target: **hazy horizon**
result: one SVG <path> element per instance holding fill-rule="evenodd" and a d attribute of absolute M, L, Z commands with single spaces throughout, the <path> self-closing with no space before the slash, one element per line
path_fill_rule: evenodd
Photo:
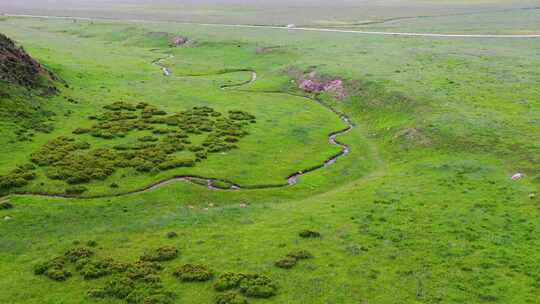
<path fill-rule="evenodd" d="M 344 0 L 327 1 L 315 0 L 296 0 L 292 1 L 282 0 L 267 1 L 261 0 L 160 0 L 156 1 L 140 0 L 82 0 L 78 1 L 60 0 L 25 0 L 0 3 L 0 12 L 7 14 L 22 14 L 108 18 L 121 19 L 141 19 L 171 21 L 258 24 L 285 24 L 289 23 L 306 24 L 318 24 L 348 22 L 362 22 L 368 20 L 375 20 L 400 17 L 413 17 L 434 16 L 514 9 L 540 6 L 540 1 L 509 1 L 503 0 L 467 1 L 445 1 L 439 2 L 415 0 L 408 1 L 390 0 L 370 1 L 364 0 L 360 1 Z"/>

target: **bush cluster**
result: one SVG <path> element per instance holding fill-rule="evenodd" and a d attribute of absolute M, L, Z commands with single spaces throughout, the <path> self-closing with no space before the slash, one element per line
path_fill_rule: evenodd
<path fill-rule="evenodd" d="M 12 189 L 22 187 L 28 185 L 28 183 L 36 178 L 36 174 L 32 171 L 36 168 L 31 164 L 20 166 L 15 169 L 11 171 L 6 175 L 0 176 L 0 194 L 7 192 Z"/>
<path fill-rule="evenodd" d="M 219 276 L 217 281 L 215 282 L 214 287 L 217 291 L 225 291 L 235 289 L 239 289 L 245 296 L 259 298 L 268 298 L 273 296 L 276 294 L 278 287 L 271 279 L 263 275 L 257 274 L 248 274 L 234 273 L 228 272 L 230 273 L 225 273 Z"/>
<path fill-rule="evenodd" d="M 216 298 L 216 304 L 248 304 L 248 303 L 247 299 L 240 294 L 236 292 L 226 292 L 226 293 L 218 295 Z"/>
<path fill-rule="evenodd" d="M 58 281 L 64 281 L 71 276 L 71 273 L 65 269 L 65 265 L 67 261 L 64 256 L 60 256 L 49 261 L 38 264 L 34 268 L 34 274 L 39 275 L 44 275 L 53 280 Z"/>
<path fill-rule="evenodd" d="M 174 270 L 173 275 L 182 281 L 187 282 L 201 282 L 210 280 L 213 276 L 212 272 L 207 266 L 203 265 L 186 264 Z"/>
<path fill-rule="evenodd" d="M 164 246 L 153 250 L 149 251 L 140 257 L 141 262 L 142 261 L 148 261 L 152 262 L 167 261 L 174 259 L 178 256 L 178 251 L 175 247 L 169 246 Z"/>
<path fill-rule="evenodd" d="M 78 247 L 69 250 L 62 256 L 57 257 L 45 262 L 35 265 L 34 270 L 35 275 L 44 275 L 53 280 L 58 281 L 64 281 L 72 275 L 69 271 L 65 269 L 67 263 L 75 263 L 81 260 L 87 259 L 94 254 L 92 251 L 86 248 L 82 247 Z"/>
<path fill-rule="evenodd" d="M 303 250 L 300 250 L 288 253 L 285 257 L 275 262 L 275 266 L 280 268 L 289 269 L 295 266 L 299 260 L 308 259 L 313 258 L 312 254 L 307 251 Z"/>
<path fill-rule="evenodd" d="M 75 139 L 70 137 L 60 136 L 50 141 L 39 149 L 37 152 L 31 155 L 31 161 L 36 164 L 40 166 L 46 166 L 51 165 L 64 159 L 68 155 L 73 152 L 77 151 L 80 146 L 75 144 Z"/>
<path fill-rule="evenodd" d="M 94 253 L 93 251 L 88 248 L 84 247 L 76 247 L 67 251 L 64 255 L 64 257 L 68 259 L 68 261 L 73 262 L 73 263 L 78 261 L 78 260 L 90 258 Z"/>
<path fill-rule="evenodd" d="M 77 128 L 72 133 L 78 136 L 86 135 L 107 139 L 123 137 L 136 130 L 152 130 L 153 135 L 140 136 L 136 144 L 117 144 L 110 148 L 91 149 L 90 143 L 70 137 L 60 136 L 50 141 L 30 156 L 34 164 L 44 167 L 46 176 L 51 179 L 64 181 L 70 185 L 77 185 L 106 179 L 120 168 L 131 168 L 143 173 L 169 170 L 182 167 L 194 167 L 196 163 L 208 158 L 209 154 L 227 151 L 238 148 L 237 143 L 241 138 L 247 135 L 246 126 L 255 121 L 255 117 L 247 112 L 235 110 L 230 112 L 225 116 L 209 107 L 197 107 L 170 115 L 159 109 L 146 103 L 133 104 L 124 102 L 116 102 L 104 107 L 105 112 L 88 118 L 94 121 L 93 125 L 87 128 Z M 20 169 L 0 178 L 0 191 L 7 191 L 12 188 L 24 186 L 36 176 L 31 170 Z M 65 189 L 68 195 L 78 195 L 87 190 L 83 187 L 76 186 Z M 205 134 L 201 145 L 193 145 L 189 138 L 193 134 Z M 188 149 L 195 156 L 180 158 L 173 154 Z"/>
<path fill-rule="evenodd" d="M 95 298 L 109 298 L 123 300 L 128 303 L 139 304 L 170 304 L 174 302 L 175 298 L 174 294 L 165 290 L 162 285 L 161 280 L 158 274 L 164 269 L 159 263 L 151 261 L 146 261 L 140 260 L 133 263 L 122 263 L 109 258 L 96 258 L 93 251 L 85 247 L 76 247 L 69 250 L 63 255 L 39 264 L 35 266 L 34 271 L 35 275 L 44 275 L 53 280 L 59 281 L 63 281 L 72 276 L 71 272 L 66 269 L 71 265 L 75 265 L 70 269 L 74 269 L 86 280 L 90 280 L 110 276 L 112 277 L 105 282 L 101 288 L 94 289 L 88 292 L 89 296 Z"/>
<path fill-rule="evenodd" d="M 139 304 L 166 304 L 173 303 L 175 298 L 174 294 L 164 289 L 160 278 L 157 273 L 162 267 L 156 267 L 157 263 L 147 262 L 137 263 L 128 265 L 126 270 L 115 273 L 110 279 L 106 281 L 103 287 L 89 291 L 88 296 L 95 298 L 111 298 L 120 300 L 124 300 L 128 303 Z"/>
<path fill-rule="evenodd" d="M 68 195 L 79 195 L 87 191 L 88 190 L 87 188 L 83 186 L 78 185 L 76 186 L 71 186 L 67 188 L 66 187 L 65 193 Z"/>

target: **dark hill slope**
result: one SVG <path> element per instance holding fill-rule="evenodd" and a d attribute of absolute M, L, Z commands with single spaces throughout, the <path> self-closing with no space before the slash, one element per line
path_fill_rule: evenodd
<path fill-rule="evenodd" d="M 29 55 L 22 47 L 18 47 L 11 39 L 0 33 L 0 135 L 5 139 L 9 137 L 9 141 L 30 141 L 35 132 L 49 132 L 53 131 L 52 117 L 54 113 L 49 110 L 51 98 L 57 95 L 58 91 L 56 86 L 58 78 Z"/>
<path fill-rule="evenodd" d="M 0 33 L 0 80 L 12 84 L 16 84 L 28 88 L 32 88 L 45 87 L 49 93 L 57 92 L 52 82 L 55 78 L 54 75 L 41 66 L 38 62 L 25 52 L 23 48 L 17 47 L 11 39 Z"/>

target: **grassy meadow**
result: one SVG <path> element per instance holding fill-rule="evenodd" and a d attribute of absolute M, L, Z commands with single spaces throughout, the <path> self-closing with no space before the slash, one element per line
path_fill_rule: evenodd
<path fill-rule="evenodd" d="M 18 141 L 16 130 L 21 127 L 7 117 L 0 122 L 0 176 L 30 161 L 30 156 L 58 136 L 76 137 L 96 148 L 111 148 L 119 143 L 131 144 L 141 137 L 155 135 L 140 129 L 121 138 L 107 139 L 71 134 L 75 129 L 92 127 L 90 116 L 105 113 L 104 107 L 118 101 L 133 104 L 144 102 L 172 114 L 203 106 L 224 114 L 235 109 L 255 115 L 256 122 L 245 125 L 248 134 L 238 139 L 237 148 L 212 154 L 192 166 L 142 173 L 132 168 L 120 168 L 108 177 L 83 184 L 88 190 L 74 198 L 56 198 L 70 187 L 65 181 L 47 178 L 47 168 L 37 167 L 35 180 L 11 193 L 5 193 L 13 208 L 0 211 L 0 303 L 129 303 L 124 299 L 109 297 L 95 298 L 91 291 L 108 284 L 111 274 L 85 279 L 75 265 L 65 266 L 72 275 L 62 282 L 34 274 L 35 266 L 58 256 L 75 247 L 89 247 L 96 257 L 134 264 L 144 252 L 169 245 L 179 250 L 177 258 L 162 262 L 158 274 L 161 293 L 149 300 L 134 300 L 130 303 L 217 303 L 215 286 L 224 272 L 262 274 L 275 282 L 275 295 L 267 298 L 246 297 L 250 303 L 536 303 L 540 294 L 538 195 L 540 187 L 540 63 L 538 39 L 463 39 L 386 37 L 328 33 L 287 32 L 283 30 L 227 28 L 166 23 L 141 23 L 4 18 L 0 20 L 0 31 L 11 37 L 66 83 L 54 97 L 29 96 L 7 89 L 12 97 L 2 97 L 2 118 L 19 109 L 15 98 L 28 99 L 54 114 L 47 119 L 55 127 L 51 133 L 35 132 L 31 141 Z M 300 177 L 297 185 L 265 189 L 213 190 L 188 182 L 174 182 L 147 192 L 118 196 L 175 176 L 189 175 L 228 180 L 243 186 L 286 184 L 289 174 L 317 165 L 341 150 L 328 142 L 328 134 L 347 127 L 332 110 L 346 114 L 354 124 L 353 130 L 337 138 L 351 149 L 333 165 Z M 292 85 L 294 74 L 311 72 L 344 80 L 347 95 L 341 100 L 324 93 L 319 104 Z M 186 263 L 206 265 L 215 276 L 205 282 L 182 282 L 172 272 Z M 298 250 L 306 250 L 313 256 L 286 270 L 275 266 L 275 262 Z M 168 39 L 173 35 L 185 35 L 191 40 L 185 47 L 169 48 Z M 242 83 L 250 79 L 252 70 L 257 72 L 256 82 L 221 90 L 221 85 Z M 159 66 L 152 62 L 160 57 L 172 74 L 165 78 Z M 320 237 L 302 238 L 299 233 L 308 230 L 320 233 Z M 189 135 L 194 144 L 202 141 L 202 135 Z M 514 182 L 509 177 L 518 172 L 525 176 Z M 193 158 L 192 152 L 183 150 L 180 155 Z"/>

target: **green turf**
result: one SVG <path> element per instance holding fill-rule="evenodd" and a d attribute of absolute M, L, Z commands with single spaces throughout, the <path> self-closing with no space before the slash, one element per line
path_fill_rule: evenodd
<path fill-rule="evenodd" d="M 179 257 L 166 263 L 160 276 L 166 289 L 176 293 L 175 303 L 214 303 L 217 293 L 212 287 L 220 273 L 233 272 L 265 274 L 278 284 L 277 295 L 266 300 L 249 298 L 250 303 L 534 303 L 540 294 L 538 220 L 540 110 L 537 103 L 540 61 L 536 53 L 539 40 L 488 40 L 402 38 L 274 31 L 266 29 L 226 29 L 168 24 L 79 23 L 10 18 L 0 23 L 0 30 L 24 45 L 27 51 L 62 77 L 71 87 L 61 89 L 60 96 L 43 101 L 46 108 L 57 113 L 52 134 L 37 133 L 31 142 L 10 142 L 15 127 L 8 123 L 1 131 L 0 174 L 6 174 L 50 140 L 90 124 L 87 117 L 103 111 L 102 107 L 117 101 L 134 102 L 144 101 L 172 113 L 198 106 L 210 106 L 220 113 L 238 109 L 254 114 L 257 122 L 248 126 L 249 134 L 240 140 L 238 149 L 214 155 L 192 167 L 147 174 L 119 171 L 104 181 L 87 183 L 87 195 L 112 194 L 138 189 L 172 176 L 187 175 L 221 178 L 243 185 L 284 183 L 291 172 L 319 164 L 340 149 L 327 143 L 328 134 L 346 126 L 328 107 L 349 115 L 356 128 L 337 139 L 349 145 L 352 152 L 332 166 L 300 177 L 298 185 L 273 189 L 217 191 L 186 182 L 172 183 L 145 193 L 99 199 L 63 199 L 26 195 L 8 197 L 15 208 L 0 210 L 0 303 L 126 303 L 112 299 L 96 300 L 86 295 L 89 290 L 102 286 L 107 279 L 83 280 L 77 273 L 63 283 L 32 274 L 34 265 L 65 253 L 75 242 L 97 241 L 96 255 L 131 263 L 148 250 L 167 245 L 179 248 Z M 345 80 L 349 96 L 340 102 L 322 95 L 322 105 L 300 96 L 290 83 L 292 71 L 312 69 Z M 183 283 L 173 276 L 173 270 L 185 264 L 206 265 L 217 274 L 212 281 Z M 63 193 L 68 185 L 39 176 L 20 191 Z M 296 250 L 307 250 L 314 256 L 289 269 L 275 268 L 274 263 Z M 170 49 L 162 32 L 186 35 L 195 42 L 187 47 Z M 246 82 L 251 72 L 223 73 L 240 69 L 257 71 L 256 83 L 221 90 L 220 85 Z M 165 79 L 152 60 L 165 57 L 173 75 Z M 322 233 L 320 238 L 300 238 L 298 233 L 307 229 Z M 83 135 L 93 146 L 108 146 L 109 142 Z M 509 177 L 519 171 L 526 175 L 521 181 L 511 181 Z M 179 235 L 175 238 L 166 237 L 171 230 Z M 78 103 L 71 103 L 62 97 L 74 98 Z"/>

